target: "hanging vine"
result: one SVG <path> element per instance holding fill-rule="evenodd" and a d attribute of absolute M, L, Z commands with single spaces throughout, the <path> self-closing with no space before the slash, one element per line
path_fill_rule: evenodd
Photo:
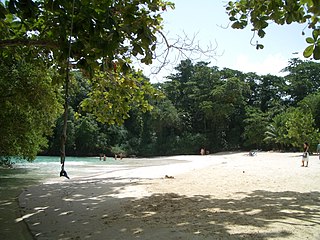
<path fill-rule="evenodd" d="M 67 124 L 68 120 L 69 92 L 70 72 L 70 65 L 71 49 L 72 43 L 71 45 L 73 31 L 73 27 L 74 11 L 75 0 L 73 0 L 72 7 L 71 25 L 70 28 L 69 42 L 68 55 L 66 68 L 65 87 L 65 92 L 64 101 L 65 99 L 64 107 L 63 124 L 63 128 L 61 136 L 61 165 L 60 177 L 63 176 L 69 179 L 69 177 L 64 167 L 65 167 L 65 162 L 66 154 L 65 147 L 67 139 Z"/>

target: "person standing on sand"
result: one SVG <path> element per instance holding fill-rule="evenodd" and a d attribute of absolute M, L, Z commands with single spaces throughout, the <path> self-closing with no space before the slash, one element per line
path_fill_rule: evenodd
<path fill-rule="evenodd" d="M 306 141 L 304 144 L 303 151 L 302 162 L 302 166 L 300 167 L 308 167 L 309 154 L 308 149 L 309 151 L 309 145 Z M 306 165 L 304 164 L 306 161 Z"/>
<path fill-rule="evenodd" d="M 317 153 L 319 157 L 320 160 L 320 142 L 317 146 Z"/>
<path fill-rule="evenodd" d="M 205 149 L 203 148 L 200 149 L 200 154 L 203 155 L 205 155 Z"/>

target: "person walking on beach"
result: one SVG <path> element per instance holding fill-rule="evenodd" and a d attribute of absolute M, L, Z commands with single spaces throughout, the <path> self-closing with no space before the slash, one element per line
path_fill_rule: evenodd
<path fill-rule="evenodd" d="M 309 145 L 306 141 L 304 144 L 303 151 L 302 162 L 302 166 L 300 167 L 308 167 L 309 154 L 308 149 L 309 151 Z"/>
<path fill-rule="evenodd" d="M 317 146 L 317 153 L 319 157 L 320 160 L 320 142 Z"/>

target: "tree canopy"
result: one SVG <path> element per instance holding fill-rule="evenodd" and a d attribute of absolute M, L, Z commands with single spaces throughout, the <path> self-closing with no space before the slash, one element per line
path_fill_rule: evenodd
<path fill-rule="evenodd" d="M 93 84 L 92 91 L 89 95 L 91 100 L 103 90 L 109 92 L 103 94 L 113 97 L 112 104 L 105 104 L 105 101 L 95 101 L 95 108 L 99 108 L 99 111 L 92 111 L 99 114 L 98 118 L 105 123 L 110 119 L 114 122 L 119 122 L 127 116 L 131 106 L 138 103 L 146 109 L 150 108 L 144 99 L 145 93 L 152 95 L 154 92 L 147 81 L 142 81 L 131 68 L 131 61 L 134 56 L 142 63 L 149 64 L 153 61 L 153 54 L 157 46 L 157 34 L 162 28 L 162 20 L 161 13 L 170 7 L 175 7 L 171 2 L 160 0 L 139 0 L 125 1 L 121 0 L 115 1 L 106 0 L 92 1 L 85 0 L 63 1 L 43 0 L 39 1 L 27 0 L 8 0 L 0 4 L 0 51 L 5 52 L 11 47 L 28 47 L 33 49 L 35 55 L 42 54 L 43 60 L 53 67 L 61 74 L 60 80 L 62 84 L 71 61 L 72 68 L 82 70 L 85 75 L 90 76 Z M 88 99 L 83 105 L 89 109 L 90 103 Z M 124 104 L 123 99 L 130 100 L 128 104 Z M 116 114 L 119 110 L 122 114 L 112 116 L 109 114 Z M 116 91 L 121 95 L 116 97 Z"/>
<path fill-rule="evenodd" d="M 304 51 L 304 56 L 308 58 L 312 55 L 314 59 L 319 60 L 320 58 L 320 27 L 319 23 L 320 19 L 320 4 L 319 0 L 302 0 L 298 1 L 294 0 L 267 0 L 263 1 L 249 0 L 240 0 L 236 1 L 229 1 L 226 7 L 227 13 L 230 17 L 229 18 L 232 23 L 231 27 L 237 29 L 244 29 L 250 22 L 252 26 L 252 30 L 261 38 L 265 36 L 267 26 L 268 28 L 270 21 L 280 25 L 295 23 L 304 24 L 309 28 L 312 29 L 312 35 L 306 38 L 306 42 L 308 45 Z M 263 48 L 263 44 L 257 44 L 255 48 L 259 49 Z M 303 30 L 302 33 L 304 35 Z"/>
<path fill-rule="evenodd" d="M 32 159 L 40 151 L 47 146 L 47 138 L 50 134 L 57 118 L 62 112 L 62 106 L 61 89 L 59 85 L 54 83 L 56 74 L 53 70 L 44 65 L 41 57 L 35 58 L 30 58 L 28 50 L 20 51 L 17 50 L 6 53 L 12 53 L 8 56 L 1 55 L 0 60 L 0 132 L 1 136 L 0 145 L 0 157 L 15 156 L 21 158 Z M 19 58 L 14 57 L 19 53 Z"/>
<path fill-rule="evenodd" d="M 170 7 L 175 7 L 171 2 L 160 0 L 133 0 L 129 1 L 119 0 L 115 1 L 107 0 L 75 0 L 71 1 L 55 0 L 9 0 L 0 2 L 0 53 L 2 60 L 7 61 L 12 57 L 19 67 L 27 61 L 20 54 L 25 51 L 29 60 L 41 58 L 40 66 L 55 72 L 55 77 L 49 79 L 47 83 L 58 84 L 57 88 L 65 87 L 65 115 L 62 142 L 66 142 L 66 127 L 69 97 L 70 68 L 81 70 L 84 75 L 89 76 L 90 85 L 87 99 L 82 99 L 83 108 L 93 113 L 100 122 L 116 123 L 122 123 L 134 105 L 139 106 L 146 111 L 151 108 L 146 99 L 156 94 L 148 81 L 130 67 L 131 61 L 135 56 L 141 63 L 150 64 L 154 58 L 153 54 L 157 46 L 157 39 L 156 35 L 162 28 L 162 20 L 161 13 Z M 27 157 L 18 149 L 28 149 L 25 145 L 16 141 L 16 151 L 2 151 L 1 155 L 20 155 Z M 13 70 L 2 76 L 4 91 L 9 91 Z M 45 128 L 41 130 L 29 143 L 31 148 L 45 144 L 35 140 L 44 134 Z M 30 112 L 32 121 L 37 120 L 35 104 Z M 16 71 L 17 79 L 27 80 L 24 72 Z M 38 82 L 44 81 L 40 68 L 35 67 L 35 71 L 39 71 Z M 8 118 L 12 128 L 16 128 L 17 121 L 12 121 Z M 37 97 L 38 104 L 44 104 L 45 99 Z M 23 95 L 24 88 L 17 88 L 18 94 Z M 33 151 L 27 158 L 35 157 L 37 151 Z M 41 111 L 48 112 L 51 108 L 45 107 Z M 24 133 L 25 136 L 38 127 Z M 64 152 L 63 144 L 60 152 Z M 5 145 L 1 145 L 1 149 L 5 149 Z M 51 86 L 47 86 L 48 93 Z M 28 94 L 32 94 L 32 87 Z M 1 74 L 5 73 L 1 68 Z"/>
<path fill-rule="evenodd" d="M 162 21 L 161 13 L 168 7 L 173 7 L 172 3 L 161 0 L 138 0 L 126 1 L 120 0 L 116 1 L 104 0 L 95 1 L 83 0 L 68 1 L 56 0 L 43 0 L 39 1 L 27 0 L 10 0 L 0 4 L 0 28 L 1 36 L 0 47 L 23 45 L 29 45 L 41 47 L 44 49 L 50 50 L 52 58 L 61 64 L 66 63 L 69 51 L 69 37 L 71 37 L 71 57 L 75 65 L 79 68 L 91 71 L 98 65 L 111 69 L 116 66 L 124 71 L 128 70 L 129 67 L 128 62 L 131 56 L 139 56 L 141 61 L 148 64 L 152 62 L 153 52 L 156 47 L 156 34 L 162 27 L 161 23 Z"/>
<path fill-rule="evenodd" d="M 84 116 L 84 120 L 74 121 L 75 137 L 75 154 L 81 154 L 91 152 L 90 146 L 98 146 L 94 149 L 110 155 L 110 150 L 128 155 L 147 156 L 154 155 L 197 154 L 202 146 L 211 152 L 238 149 L 242 150 L 259 149 L 268 150 L 272 149 L 299 150 L 304 141 L 308 141 L 313 152 L 319 138 L 319 101 L 318 70 L 320 64 L 315 62 L 292 59 L 285 70 L 287 76 L 259 75 L 252 73 L 243 73 L 239 71 L 230 69 L 220 69 L 205 62 L 194 63 L 189 60 L 182 61 L 176 68 L 176 72 L 170 75 L 168 81 L 153 86 L 162 93 L 162 98 L 150 99 L 150 103 L 153 107 L 151 111 L 143 112 L 141 107 L 131 109 L 129 118 L 124 120 L 124 124 L 120 126 L 93 124 L 89 115 Z M 306 83 L 308 91 L 304 91 L 300 94 L 295 94 L 299 80 Z M 92 142 L 86 146 L 81 139 L 83 133 L 89 134 L 86 139 Z M 92 139 L 92 132 L 96 137 Z M 108 145 L 108 152 L 104 147 Z M 84 95 L 79 91 L 79 96 Z M 104 143 L 100 145 L 102 139 Z"/>
<path fill-rule="evenodd" d="M 252 73 L 243 73 L 230 69 L 219 69 L 204 62 L 194 63 L 188 60 L 183 61 L 176 68 L 177 72 L 169 76 L 171 80 L 153 85 L 162 98 L 146 98 L 152 107 L 151 111 L 144 111 L 143 107 L 136 105 L 130 108 L 128 118 L 123 119 L 123 125 L 116 125 L 111 122 L 100 123 L 93 114 L 81 110 L 80 105 L 89 100 L 88 108 L 94 107 L 91 112 L 101 110 L 93 105 L 93 101 L 106 101 L 105 104 L 109 104 L 108 97 L 114 98 L 118 95 L 108 95 L 104 97 L 105 89 L 110 85 L 102 85 L 100 94 L 90 97 L 91 89 L 96 81 L 85 76 L 79 71 L 73 74 L 77 79 L 71 79 L 71 86 L 69 114 L 68 139 L 66 146 L 68 154 L 82 156 L 104 154 L 109 155 L 122 153 L 126 155 L 147 156 L 181 154 L 196 154 L 202 146 L 211 152 L 237 149 L 244 150 L 259 149 L 268 150 L 272 149 L 299 150 L 305 140 L 309 142 L 311 151 L 313 151 L 319 139 L 319 109 L 320 103 L 318 81 L 318 71 L 310 71 L 318 68 L 320 64 L 315 62 L 291 59 L 286 70 L 287 75 L 283 77 L 268 75 L 259 75 Z M 49 146 L 43 154 L 56 155 L 60 153 L 59 142 L 62 125 L 61 116 L 57 121 L 53 136 L 49 138 Z M 298 79 L 308 79 L 308 91 L 298 95 L 294 95 Z M 125 93 L 123 97 L 124 105 L 128 102 Z M 134 77 L 141 78 L 139 74 Z"/>

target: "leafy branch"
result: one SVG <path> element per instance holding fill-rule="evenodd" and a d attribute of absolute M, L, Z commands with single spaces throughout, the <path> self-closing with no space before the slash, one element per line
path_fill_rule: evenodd
<path fill-rule="evenodd" d="M 320 20 L 320 2 L 318 1 L 303 0 L 299 1 L 286 1 L 270 0 L 262 1 L 242 0 L 240 1 L 229 1 L 225 7 L 229 16 L 229 20 L 232 22 L 231 27 L 235 29 L 243 29 L 250 24 L 252 25 L 252 29 L 260 38 L 264 37 L 266 33 L 265 29 L 269 26 L 270 21 L 280 25 L 296 23 L 302 24 L 306 24 L 309 29 L 312 29 L 312 38 L 307 36 L 306 41 L 308 46 L 304 51 L 304 57 L 308 58 L 312 55 L 314 59 L 319 60 L 320 58 L 320 41 L 319 34 L 320 28 L 319 24 Z M 257 49 L 263 49 L 263 44 L 255 44 Z M 302 31 L 302 35 L 305 35 L 304 31 Z"/>

